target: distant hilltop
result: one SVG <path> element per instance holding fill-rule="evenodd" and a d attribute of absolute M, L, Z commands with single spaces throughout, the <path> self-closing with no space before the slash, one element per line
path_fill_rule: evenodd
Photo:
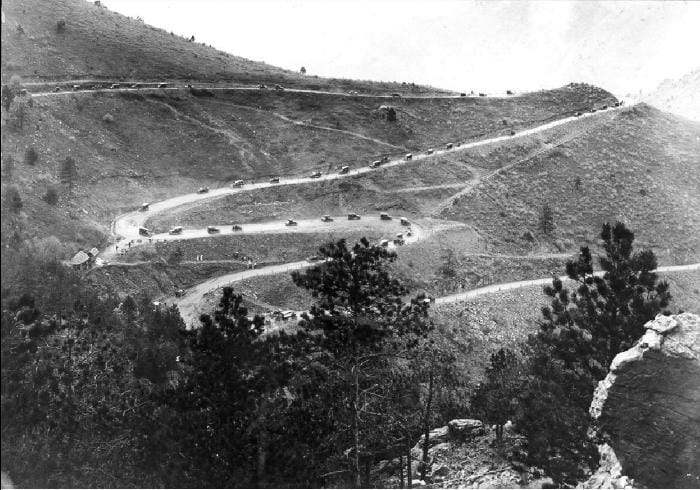
<path fill-rule="evenodd" d="M 642 100 L 662 110 L 674 113 L 683 117 L 698 121 L 700 121 L 700 83 L 700 66 L 698 68 L 679 79 L 668 79 L 662 82 L 655 90 L 648 94 L 642 96 Z"/>

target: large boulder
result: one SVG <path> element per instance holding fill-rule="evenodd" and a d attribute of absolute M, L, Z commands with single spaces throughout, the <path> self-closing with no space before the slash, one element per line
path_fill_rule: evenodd
<path fill-rule="evenodd" d="M 598 434 L 605 437 L 608 443 L 600 446 L 602 470 L 610 473 L 610 477 L 597 473 L 585 486 L 603 488 L 623 488 L 630 483 L 628 478 L 633 479 L 635 485 L 654 488 L 667 488 L 700 487 L 700 317 L 694 314 L 684 313 L 676 316 L 659 316 L 646 324 L 647 331 L 634 347 L 617 355 L 611 364 L 609 375 L 597 386 L 590 411 L 597 424 Z"/>
<path fill-rule="evenodd" d="M 464 441 L 484 434 L 485 432 L 484 425 L 482 421 L 475 419 L 454 419 L 448 423 L 449 432 L 451 437 L 457 440 Z"/>

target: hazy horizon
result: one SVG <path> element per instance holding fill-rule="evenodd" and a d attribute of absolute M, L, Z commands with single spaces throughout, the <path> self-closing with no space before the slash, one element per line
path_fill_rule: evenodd
<path fill-rule="evenodd" d="M 700 2 L 513 2 L 404 1 L 388 0 L 377 2 L 360 1 L 278 0 L 250 1 L 199 0 L 195 3 L 184 0 L 104 0 L 108 8 L 132 17 L 141 16 L 146 23 L 186 36 L 194 35 L 197 42 L 204 42 L 232 54 L 293 70 L 305 66 L 309 74 L 329 77 L 412 82 L 461 91 L 533 90 L 563 85 L 570 82 L 592 83 L 620 95 L 650 90 L 666 79 L 680 77 L 700 66 L 700 52 L 691 46 L 700 46 Z"/>

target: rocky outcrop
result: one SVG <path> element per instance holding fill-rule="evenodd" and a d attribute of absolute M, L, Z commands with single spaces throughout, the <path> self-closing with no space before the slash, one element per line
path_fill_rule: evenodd
<path fill-rule="evenodd" d="M 647 331 L 634 347 L 617 355 L 611 365 L 609 374 L 597 387 L 590 411 L 597 424 L 598 435 L 606 438 L 607 444 L 600 445 L 601 457 L 601 468 L 584 486 L 588 488 L 624 488 L 631 484 L 655 488 L 688 488 L 700 487 L 700 316 L 685 313 L 674 316 L 659 316 L 646 324 Z"/>

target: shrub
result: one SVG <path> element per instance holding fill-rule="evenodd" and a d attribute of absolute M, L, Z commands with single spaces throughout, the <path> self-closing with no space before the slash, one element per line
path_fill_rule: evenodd
<path fill-rule="evenodd" d="M 32 165 L 32 166 L 37 162 L 38 158 L 38 154 L 34 148 L 32 147 L 31 147 L 26 150 L 25 155 L 25 163 L 28 165 Z"/>
<path fill-rule="evenodd" d="M 16 186 L 12 186 L 8 187 L 5 196 L 5 206 L 11 211 L 15 213 L 19 213 L 23 205 L 19 192 Z"/>
<path fill-rule="evenodd" d="M 55 187 L 51 186 L 51 187 L 47 188 L 45 195 L 42 198 L 45 202 L 51 205 L 55 205 L 58 203 L 59 197 L 58 192 Z"/>
<path fill-rule="evenodd" d="M 109 124 L 114 122 L 114 118 L 111 114 L 107 113 L 102 117 L 102 121 Z"/>
<path fill-rule="evenodd" d="M 62 33 L 65 32 L 66 26 L 66 21 L 63 19 L 61 19 L 57 22 L 56 29 L 58 33 Z"/>

